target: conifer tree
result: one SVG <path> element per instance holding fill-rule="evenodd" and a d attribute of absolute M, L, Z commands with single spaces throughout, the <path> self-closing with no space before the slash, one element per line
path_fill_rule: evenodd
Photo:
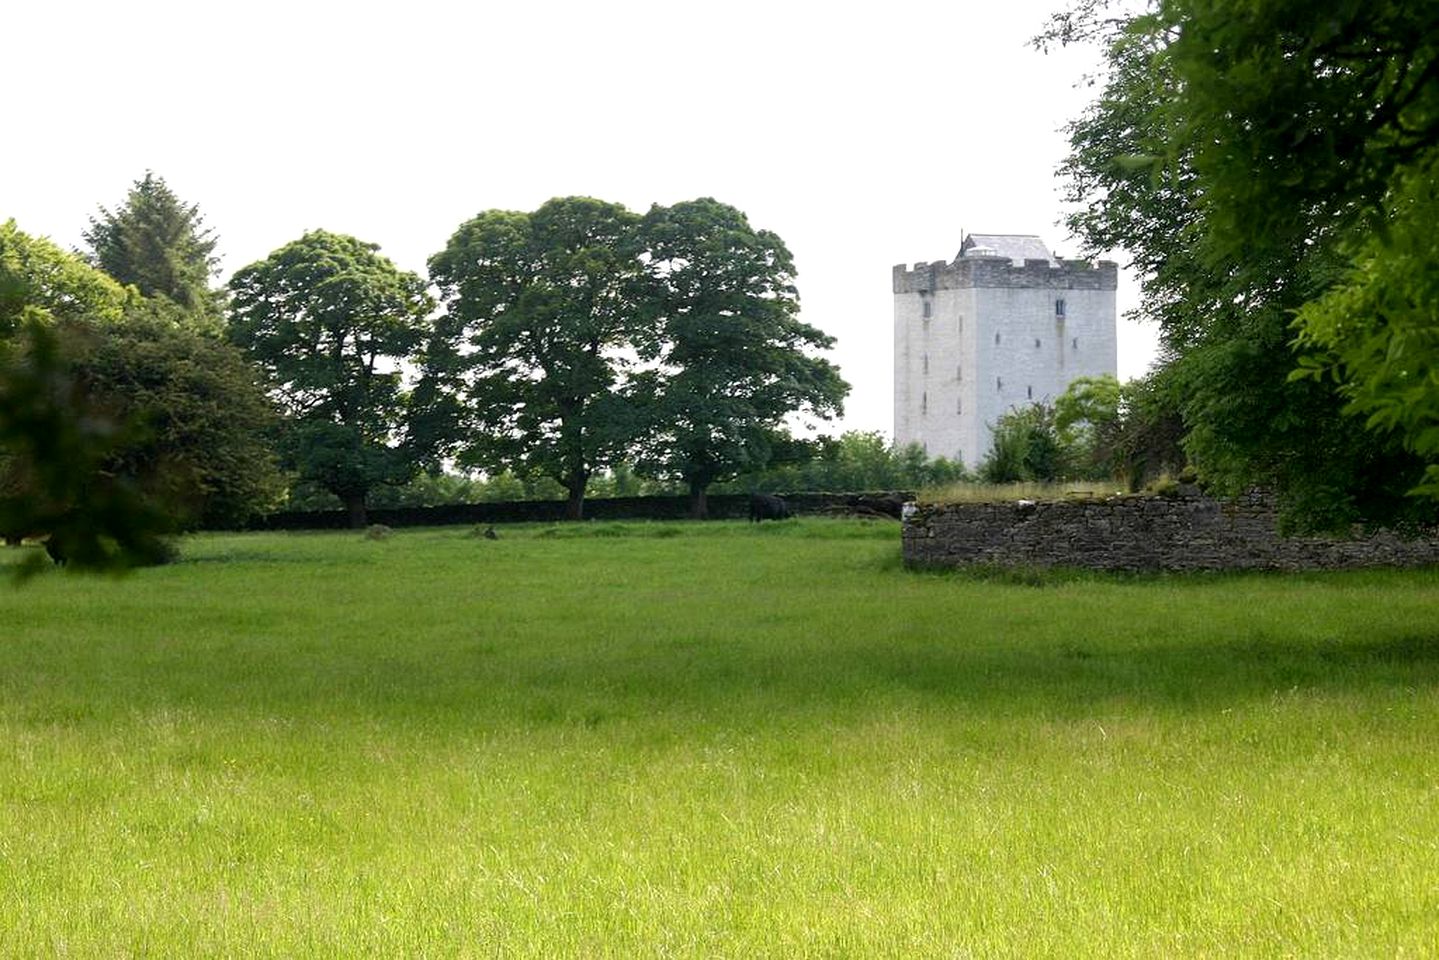
<path fill-rule="evenodd" d="M 165 297 L 198 319 L 219 323 L 221 294 L 209 286 L 219 264 L 214 252 L 217 240 L 212 230 L 206 227 L 197 205 L 183 203 L 160 176 L 149 171 L 133 184 L 123 203 L 113 211 L 102 206 L 98 217 L 92 217 L 84 238 L 91 251 L 91 262 L 122 284 L 134 284 L 145 297 Z"/>

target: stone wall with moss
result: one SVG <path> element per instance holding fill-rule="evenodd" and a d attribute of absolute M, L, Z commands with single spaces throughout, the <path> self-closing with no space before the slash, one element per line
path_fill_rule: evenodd
<path fill-rule="evenodd" d="M 1348 537 L 1283 537 L 1278 532 L 1273 498 L 1258 492 L 1224 502 L 1185 488 L 1174 497 L 1140 496 L 1046 502 L 919 504 L 907 506 L 902 535 L 905 563 L 923 566 L 1081 567 L 1115 571 L 1276 570 L 1313 570 L 1381 566 L 1417 566 L 1439 564 L 1439 532 L 1407 537 L 1391 531 L 1355 531 Z"/>

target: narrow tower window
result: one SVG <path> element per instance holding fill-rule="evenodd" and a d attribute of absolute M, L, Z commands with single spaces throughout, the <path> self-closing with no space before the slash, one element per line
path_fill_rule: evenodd
<path fill-rule="evenodd" d="M 956 381 L 962 381 L 963 377 L 962 370 L 962 364 L 956 366 Z"/>
<path fill-rule="evenodd" d="M 1003 383 L 1002 378 L 996 377 L 996 386 L 998 391 L 1002 391 L 1003 387 Z"/>
<path fill-rule="evenodd" d="M 925 319 L 929 319 L 932 315 L 932 301 L 926 296 L 922 301 L 922 317 Z"/>
<path fill-rule="evenodd" d="M 963 409 L 962 398 L 957 398 L 956 405 L 956 415 L 963 415 Z"/>
<path fill-rule="evenodd" d="M 1035 348 L 1040 348 L 1041 344 L 1041 340 L 1039 338 L 1035 338 L 1034 343 Z"/>
<path fill-rule="evenodd" d="M 1078 348 L 1078 344 L 1077 337 L 1072 339 L 1072 349 L 1077 350 Z"/>
<path fill-rule="evenodd" d="M 1032 400 L 1033 396 L 1033 389 L 1031 384 L 1027 388 L 1027 398 Z"/>
<path fill-rule="evenodd" d="M 1055 314 L 1058 319 L 1064 319 L 1066 315 L 1066 306 L 1064 298 L 1058 298 L 1055 302 Z"/>
<path fill-rule="evenodd" d="M 927 391 L 922 393 L 921 408 L 921 414 L 927 414 L 928 401 L 927 400 Z"/>
<path fill-rule="evenodd" d="M 999 332 L 996 332 L 994 336 L 994 344 L 999 345 L 1001 341 L 1001 336 Z"/>
<path fill-rule="evenodd" d="M 922 358 L 922 372 L 927 375 L 929 372 L 929 355 L 925 353 Z"/>

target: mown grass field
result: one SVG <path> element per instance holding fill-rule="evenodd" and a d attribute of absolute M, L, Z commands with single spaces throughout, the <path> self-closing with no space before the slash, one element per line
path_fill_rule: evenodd
<path fill-rule="evenodd" d="M 350 534 L 204 536 L 185 543 L 184 562 L 115 580 L 48 574 L 0 594 L 0 956 L 1034 957 L 1133 956 L 1436 956 L 1439 945 L 1439 572 L 1116 580 L 1048 578 L 1037 584 L 903 571 L 893 524 L 812 520 L 763 526 L 646 524 L 507 529 L 493 542 L 454 529 L 401 532 L 375 543 Z"/>

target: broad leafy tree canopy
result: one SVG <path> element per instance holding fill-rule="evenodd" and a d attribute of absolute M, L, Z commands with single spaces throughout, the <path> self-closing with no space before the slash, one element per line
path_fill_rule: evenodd
<path fill-rule="evenodd" d="M 365 496 L 377 484 L 404 482 L 414 471 L 414 458 L 401 445 L 407 411 L 401 364 L 415 355 L 428 336 L 431 304 L 423 279 L 399 269 L 367 242 L 324 231 L 313 231 L 236 273 L 230 284 L 233 301 L 228 335 L 261 366 L 288 420 L 284 448 L 292 466 L 348 503 L 354 522 L 363 522 Z"/>
<path fill-rule="evenodd" d="M 113 569 L 162 559 L 167 552 L 161 536 L 199 520 L 234 522 L 269 504 L 278 491 L 280 479 L 264 439 L 273 413 L 249 365 L 233 347 L 193 329 L 179 307 L 164 300 L 146 300 L 71 254 L 22 233 L 11 222 L 0 228 L 0 278 L 8 336 L 0 339 L 0 533 L 8 538 L 44 534 L 54 555 L 79 568 Z"/>
<path fill-rule="evenodd" d="M 20 230 L 14 220 L 0 223 L 0 340 L 16 332 L 27 309 L 44 321 L 82 318 L 104 322 L 118 321 L 133 298 L 119 283 L 44 238 L 31 236 Z"/>
<path fill-rule="evenodd" d="M 621 206 L 583 197 L 551 199 L 532 214 L 490 210 L 463 224 L 430 263 L 431 278 L 439 287 L 445 308 L 440 337 L 430 351 L 427 379 L 444 382 L 464 423 L 460 453 L 465 463 L 491 470 L 552 477 L 570 492 L 571 516 L 579 517 L 586 482 L 595 470 L 619 461 L 638 430 L 636 407 L 626 390 L 628 373 L 638 356 L 650 350 L 651 333 L 640 312 L 645 268 L 640 256 L 638 217 Z"/>
<path fill-rule="evenodd" d="M 1258 482 L 1277 488 L 1288 518 L 1307 525 L 1339 525 L 1361 516 L 1382 521 L 1427 511 L 1403 495 L 1425 471 L 1416 423 L 1381 415 L 1355 384 L 1364 368 L 1343 363 L 1345 343 L 1332 332 L 1360 330 L 1370 356 L 1386 354 L 1404 323 L 1393 313 L 1376 323 L 1323 324 L 1310 305 L 1347 281 L 1366 244 L 1372 255 L 1388 258 L 1396 230 L 1403 233 L 1406 184 L 1432 180 L 1439 116 L 1439 66 L 1436 62 L 1436 4 L 1390 2 L 1309 5 L 1288 0 L 1155 0 L 1139 15 L 1105 20 L 1106 4 L 1089 2 L 1058 18 L 1047 38 L 1063 41 L 1086 36 L 1104 43 L 1109 67 L 1094 104 L 1070 129 L 1072 153 L 1062 169 L 1077 208 L 1069 223 L 1092 249 L 1127 249 L 1143 275 L 1143 310 L 1160 322 L 1167 354 L 1165 378 L 1181 401 L 1186 448 L 1202 475 L 1223 490 Z M 1311 370 L 1330 369 L 1344 386 L 1290 375 L 1305 361 L 1296 352 L 1295 315 L 1314 328 L 1298 337 Z M 1421 310 L 1409 313 L 1411 326 L 1434 321 Z M 1438 269 L 1432 246 L 1422 255 Z M 1367 424 L 1352 411 L 1376 414 Z"/>
<path fill-rule="evenodd" d="M 284 483 L 270 445 L 278 417 L 255 368 L 237 347 L 194 328 L 187 313 L 166 300 L 146 301 L 127 313 L 125 320 L 92 337 L 73 359 L 73 368 L 94 404 L 118 413 L 128 425 L 129 438 L 110 459 L 107 468 L 120 475 L 141 478 L 152 494 L 163 502 L 177 527 L 237 524 L 278 503 Z"/>
<path fill-rule="evenodd" d="M 848 388 L 831 362 L 814 354 L 833 346 L 833 339 L 800 319 L 792 256 L 777 234 L 752 228 L 743 212 L 708 197 L 667 207 L 654 206 L 643 222 L 643 241 L 654 282 L 651 306 L 659 339 L 659 366 L 651 379 L 651 428 L 641 466 L 654 475 L 683 480 L 698 497 L 710 483 L 764 467 L 785 416 L 801 412 L 822 418 L 838 413 Z"/>

